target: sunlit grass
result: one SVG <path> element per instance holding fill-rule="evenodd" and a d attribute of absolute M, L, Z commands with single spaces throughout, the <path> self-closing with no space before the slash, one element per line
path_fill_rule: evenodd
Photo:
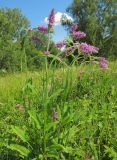
<path fill-rule="evenodd" d="M 117 100 L 116 102 L 117 94 L 117 62 L 109 62 L 109 69 L 105 70 L 99 68 L 98 65 L 90 64 L 77 67 L 53 69 L 48 71 L 48 82 L 47 86 L 43 88 L 43 83 L 46 83 L 45 74 L 45 70 L 37 72 L 31 72 L 11 74 L 5 75 L 0 77 L 0 102 L 1 116 L 0 125 L 2 133 L 1 137 L 2 137 L 0 145 L 1 146 L 2 160 L 6 159 L 8 154 L 13 159 L 19 158 L 19 154 L 11 151 L 5 148 L 6 145 L 11 143 L 21 144 L 29 149 L 30 147 L 26 144 L 20 141 L 18 143 L 15 137 L 12 139 L 11 129 L 11 125 L 18 126 L 22 129 L 22 127 L 27 130 L 27 132 L 30 137 L 29 142 L 32 148 L 30 155 L 32 158 L 35 151 L 36 158 L 44 157 L 42 150 L 44 149 L 38 146 L 46 144 L 45 148 L 47 149 L 46 156 L 50 156 L 56 159 L 61 159 L 61 156 L 69 160 L 74 159 L 85 160 L 85 157 L 90 156 L 96 160 L 101 160 L 101 156 L 107 158 L 109 154 L 111 158 L 116 157 L 116 140 L 117 122 L 116 116 Z M 43 128 L 44 122 L 43 120 L 44 106 L 47 106 L 45 132 L 46 134 L 45 141 L 43 141 Z M 57 113 L 57 119 L 53 121 L 52 115 L 53 111 Z M 18 109 L 17 105 L 25 108 Z M 52 149 L 55 153 L 51 153 Z M 19 132 L 16 133 L 20 136 Z M 11 148 L 15 146 L 11 146 Z"/>

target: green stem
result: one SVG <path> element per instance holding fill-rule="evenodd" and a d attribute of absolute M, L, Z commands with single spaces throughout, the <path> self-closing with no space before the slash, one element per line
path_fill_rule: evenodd
<path fill-rule="evenodd" d="M 80 43 L 78 41 L 78 58 L 79 58 L 81 54 L 80 49 Z M 77 66 L 78 64 L 78 59 L 77 61 Z"/>
<path fill-rule="evenodd" d="M 44 91 L 45 92 L 44 95 L 45 93 L 44 100 L 44 159 L 46 159 L 46 132 L 47 118 L 47 107 L 48 93 L 48 64 L 47 57 L 45 57 L 45 70 L 46 74 L 45 72 L 45 78 Z"/>
<path fill-rule="evenodd" d="M 50 31 L 48 34 L 48 42 L 47 47 L 47 51 L 49 51 L 50 43 Z"/>
<path fill-rule="evenodd" d="M 43 102 L 44 100 L 43 104 L 44 102 L 44 138 L 43 136 L 44 140 L 43 138 L 44 144 L 44 156 L 43 154 L 44 160 L 48 159 L 46 157 L 46 132 L 47 118 L 47 108 L 48 94 L 48 60 L 46 55 L 45 60 L 45 77 L 44 90 L 45 94 L 44 92 L 44 97 Z M 48 39 L 47 52 L 49 51 L 50 41 L 50 33 L 48 33 Z"/>
<path fill-rule="evenodd" d="M 22 63 L 23 65 L 22 60 L 22 54 L 21 57 L 20 67 L 21 73 L 23 68 Z"/>
<path fill-rule="evenodd" d="M 25 48 L 23 49 L 25 60 L 25 66 L 26 68 L 25 68 L 27 72 L 27 56 L 26 53 Z"/>

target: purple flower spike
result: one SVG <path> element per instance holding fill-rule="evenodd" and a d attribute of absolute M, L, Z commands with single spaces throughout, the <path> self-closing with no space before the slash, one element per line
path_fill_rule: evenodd
<path fill-rule="evenodd" d="M 98 53 L 99 48 L 96 47 L 88 44 L 86 43 L 81 43 L 80 46 L 80 51 L 84 53 Z"/>
<path fill-rule="evenodd" d="M 56 120 L 58 115 L 58 113 L 54 111 L 53 114 L 52 118 L 53 116 L 53 120 Z"/>
<path fill-rule="evenodd" d="M 54 24 L 55 20 L 55 14 L 54 9 L 52 9 L 48 18 L 49 23 L 48 24 L 48 28 L 53 29 Z"/>
<path fill-rule="evenodd" d="M 48 29 L 48 28 L 44 26 L 40 26 L 39 25 L 38 30 L 43 33 L 47 33 Z"/>
<path fill-rule="evenodd" d="M 100 57 L 99 60 L 99 64 L 102 69 L 108 69 L 107 59 L 106 61 L 105 57 Z"/>
<path fill-rule="evenodd" d="M 86 34 L 83 32 L 78 31 L 78 32 L 75 31 L 72 33 L 76 40 L 77 39 L 78 39 L 86 37 Z"/>
<path fill-rule="evenodd" d="M 64 47 L 66 44 L 66 42 L 64 41 L 58 41 L 60 42 L 56 43 L 56 47 L 60 49 Z"/>

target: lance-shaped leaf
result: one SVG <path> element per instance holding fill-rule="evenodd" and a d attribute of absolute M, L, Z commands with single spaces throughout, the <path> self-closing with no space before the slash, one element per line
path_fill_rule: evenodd
<path fill-rule="evenodd" d="M 41 128 L 40 123 L 38 119 L 36 111 L 31 110 L 27 112 L 29 113 L 29 114 L 32 119 L 35 123 L 38 129 L 40 129 Z"/>
<path fill-rule="evenodd" d="M 17 126 L 11 126 L 12 130 L 12 132 L 16 134 L 23 142 L 28 142 L 29 137 L 27 136 L 29 135 L 27 135 L 25 130 Z"/>
<path fill-rule="evenodd" d="M 23 146 L 15 144 L 10 144 L 8 147 L 9 149 L 14 150 L 18 152 L 19 152 L 21 157 L 27 157 L 30 152 L 30 150 Z"/>

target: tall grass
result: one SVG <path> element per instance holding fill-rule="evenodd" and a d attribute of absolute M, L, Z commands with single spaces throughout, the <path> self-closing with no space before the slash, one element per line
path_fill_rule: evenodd
<path fill-rule="evenodd" d="M 87 65 L 76 67 L 69 67 L 71 68 L 64 67 L 58 70 L 46 68 L 46 71 L 38 72 L 30 72 L 12 75 L 8 75 L 0 78 L 0 96 L 1 118 L 0 125 L 1 127 L 0 156 L 2 160 L 11 159 L 29 159 L 33 160 L 42 159 L 55 160 L 53 159 L 80 160 L 117 160 L 117 133 L 117 120 L 116 116 L 117 104 L 117 73 L 116 69 L 117 63 L 110 63 L 108 70 L 101 70 L 95 65 Z"/>

